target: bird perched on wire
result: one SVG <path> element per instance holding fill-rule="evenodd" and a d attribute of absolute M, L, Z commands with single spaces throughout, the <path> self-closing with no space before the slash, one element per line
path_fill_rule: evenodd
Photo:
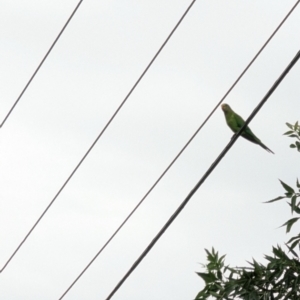
<path fill-rule="evenodd" d="M 235 113 L 228 104 L 222 104 L 221 107 L 225 115 L 226 122 L 227 124 L 234 133 L 237 133 L 244 124 L 245 122 L 242 117 Z M 264 145 L 259 138 L 258 139 L 247 125 L 246 127 L 241 134 L 241 136 L 249 141 L 259 145 L 263 148 L 269 152 L 274 154 L 274 152 Z"/>

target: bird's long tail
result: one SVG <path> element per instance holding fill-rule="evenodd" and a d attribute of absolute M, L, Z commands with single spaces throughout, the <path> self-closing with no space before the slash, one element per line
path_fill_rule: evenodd
<path fill-rule="evenodd" d="M 269 152 L 273 154 L 275 154 L 275 153 L 262 143 L 260 141 L 259 145 L 263 148 Z"/>

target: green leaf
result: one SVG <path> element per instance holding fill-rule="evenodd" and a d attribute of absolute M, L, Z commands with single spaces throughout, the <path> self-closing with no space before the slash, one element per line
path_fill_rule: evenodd
<path fill-rule="evenodd" d="M 293 218 L 289 220 L 281 226 L 279 227 L 282 227 L 286 225 L 287 226 L 286 231 L 286 233 L 288 233 L 295 222 L 297 222 L 299 218 Z"/>
<path fill-rule="evenodd" d="M 276 256 L 279 258 L 289 259 L 282 249 L 278 246 L 276 247 L 278 248 L 273 247 L 273 252 L 275 255 Z"/>
<path fill-rule="evenodd" d="M 291 199 L 291 212 L 292 214 L 294 210 L 295 212 L 295 208 L 297 208 L 296 205 L 296 200 L 297 198 L 295 194 Z"/>
<path fill-rule="evenodd" d="M 293 125 L 292 125 L 288 123 L 285 124 L 289 127 L 289 128 L 293 130 Z"/>
<path fill-rule="evenodd" d="M 300 241 L 300 234 L 298 234 L 298 236 L 293 237 L 287 242 L 288 244 L 295 240 L 299 239 Z"/>
<path fill-rule="evenodd" d="M 215 258 L 214 260 L 215 256 L 215 252 L 213 247 L 212 249 L 212 253 L 210 252 L 206 249 L 205 250 L 207 254 L 207 260 L 210 262 L 214 262 Z"/>
<path fill-rule="evenodd" d="M 297 188 L 300 188 L 300 184 L 298 180 L 298 177 L 296 182 Z"/>
<path fill-rule="evenodd" d="M 271 262 L 274 261 L 274 258 L 270 256 L 266 255 L 264 255 L 265 259 Z"/>
<path fill-rule="evenodd" d="M 217 278 L 216 277 L 213 273 L 205 273 L 197 272 L 198 275 L 204 280 L 206 284 L 212 283 L 212 282 L 216 281 Z"/>
<path fill-rule="evenodd" d="M 294 137 L 298 138 L 298 135 L 294 134 L 290 134 L 292 135 L 289 135 L 289 137 Z"/>
<path fill-rule="evenodd" d="M 298 214 L 300 214 L 300 208 L 297 206 L 295 206 L 293 210 L 295 212 Z M 292 208 L 292 204 L 291 203 L 287 203 L 291 206 Z"/>
<path fill-rule="evenodd" d="M 293 143 L 292 145 L 291 143 L 290 148 L 296 148 L 296 147 Z"/>
<path fill-rule="evenodd" d="M 226 255 L 222 255 L 219 260 L 221 262 L 223 262 Z"/>
<path fill-rule="evenodd" d="M 294 241 L 291 245 L 292 246 L 288 246 L 288 248 L 293 249 L 298 245 L 299 245 L 299 240 Z"/>
<path fill-rule="evenodd" d="M 215 297 L 218 298 L 222 298 L 222 296 L 212 291 L 211 290 L 210 294 Z"/>
<path fill-rule="evenodd" d="M 269 203 L 274 202 L 285 198 L 287 197 L 282 196 L 280 196 L 276 198 L 268 201 L 262 203 Z"/>
<path fill-rule="evenodd" d="M 292 134 L 295 132 L 293 131 L 288 131 L 286 132 L 282 135 L 287 135 Z"/>
<path fill-rule="evenodd" d="M 294 193 L 294 192 L 293 188 L 292 188 L 285 183 L 283 181 L 279 180 L 284 188 L 288 193 Z"/>
<path fill-rule="evenodd" d="M 207 299 L 209 297 L 209 293 L 208 295 L 206 289 L 205 289 L 201 291 L 197 294 L 196 299 L 196 300 L 199 299 Z"/>

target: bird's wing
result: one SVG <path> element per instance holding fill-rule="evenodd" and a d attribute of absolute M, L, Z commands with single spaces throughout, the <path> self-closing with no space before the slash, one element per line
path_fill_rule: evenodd
<path fill-rule="evenodd" d="M 242 126 L 243 126 L 245 122 L 242 117 L 235 113 L 234 116 L 236 124 L 239 130 Z"/>
<path fill-rule="evenodd" d="M 246 139 L 250 141 L 255 143 L 259 143 L 260 141 L 251 130 L 247 125 L 246 127 L 243 131 L 241 135 Z M 235 119 L 239 130 L 242 126 L 243 126 L 245 122 L 242 117 L 237 114 L 235 114 Z"/>

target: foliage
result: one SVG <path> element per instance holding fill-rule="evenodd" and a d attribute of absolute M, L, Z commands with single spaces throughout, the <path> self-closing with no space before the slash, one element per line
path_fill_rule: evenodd
<path fill-rule="evenodd" d="M 280 196 L 274 199 L 268 201 L 265 203 L 269 203 L 284 199 L 290 199 L 290 203 L 289 201 L 288 203 L 291 208 L 291 213 L 293 214 L 294 212 L 299 215 L 300 215 L 300 199 L 297 198 L 300 198 L 300 184 L 297 178 L 296 186 L 297 184 L 298 192 L 297 192 L 291 187 L 282 181 L 280 180 L 281 185 L 282 185 L 285 190 L 286 191 L 285 196 Z M 286 226 L 286 233 L 290 232 L 292 226 L 298 221 L 300 217 L 296 217 L 289 220 L 281 226 Z"/>
<path fill-rule="evenodd" d="M 300 261 L 295 249 L 300 249 L 300 233 L 296 236 L 291 238 L 286 245 L 289 251 L 289 255 L 284 252 L 280 246 L 273 247 L 272 252 L 272 256 L 266 255 L 264 256 L 267 261 L 266 265 L 257 262 L 253 259 L 249 267 L 230 267 L 225 265 L 225 255 L 221 256 L 212 248 L 211 252 L 206 249 L 208 265 L 201 265 L 205 268 L 205 272 L 196 273 L 205 281 L 205 288 L 199 292 L 196 297 L 197 300 L 202 300 L 210 298 L 231 300 L 234 299 L 255 300 L 300 299 Z M 297 178 L 296 184 L 298 192 L 284 182 L 279 180 L 285 191 L 284 196 L 280 196 L 265 203 L 270 203 L 284 199 L 288 199 L 292 214 L 300 215 L 300 184 Z M 296 148 L 300 153 L 300 127 L 296 121 L 295 125 L 286 123 L 290 130 L 284 134 L 296 139 L 295 143 L 290 145 L 291 148 Z M 281 226 L 286 226 L 286 233 L 290 232 L 291 228 L 300 218 L 300 216 L 292 218 Z"/>
<path fill-rule="evenodd" d="M 292 130 L 290 130 L 284 133 L 284 135 L 287 135 L 289 137 L 295 138 L 298 140 L 295 143 L 290 145 L 291 148 L 296 148 L 300 153 L 300 124 L 299 126 L 297 121 L 294 126 L 288 123 L 285 124 Z"/>
<path fill-rule="evenodd" d="M 208 263 L 205 267 L 208 272 L 202 273 L 197 273 L 205 282 L 205 286 L 203 290 L 199 292 L 195 299 L 202 300 L 212 297 L 216 299 L 243 299 L 247 300 L 284 299 L 300 299 L 300 263 L 298 257 L 292 258 L 288 257 L 281 248 L 278 246 L 273 248 L 273 256 L 264 255 L 268 263 L 266 266 L 255 261 L 249 262 L 250 267 L 240 267 L 231 268 L 224 265 L 224 256 L 218 258 L 218 253 L 213 248 L 211 253 L 206 249 Z"/>

